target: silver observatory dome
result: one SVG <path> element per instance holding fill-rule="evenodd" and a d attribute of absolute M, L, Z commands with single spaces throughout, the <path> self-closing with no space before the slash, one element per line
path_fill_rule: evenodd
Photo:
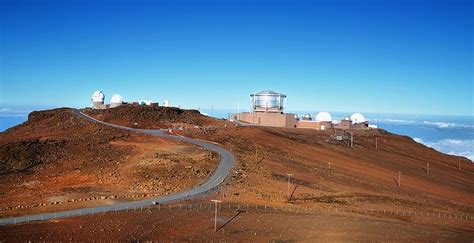
<path fill-rule="evenodd" d="M 286 101 L 286 95 L 272 91 L 262 91 L 260 92 L 251 94 L 250 97 L 251 97 L 252 109 L 255 112 L 278 112 L 283 113 Z"/>

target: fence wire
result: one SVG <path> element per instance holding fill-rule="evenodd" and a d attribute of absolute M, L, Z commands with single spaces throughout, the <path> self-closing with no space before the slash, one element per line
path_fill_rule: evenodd
<path fill-rule="evenodd" d="M 330 207 L 324 208 L 314 206 L 284 205 L 279 206 L 271 205 L 241 204 L 226 203 L 218 205 L 218 209 L 231 211 L 242 210 L 249 212 L 280 212 L 296 214 L 319 214 L 323 213 L 328 214 L 347 213 L 380 216 L 391 216 L 417 218 L 429 218 L 457 220 L 473 221 L 473 215 L 465 214 L 453 213 L 442 211 L 427 211 L 410 209 L 404 210 L 380 209 L 343 208 L 345 207 L 333 208 Z M 114 205 L 97 208 L 70 210 L 63 212 L 49 213 L 45 213 L 21 217 L 9 218 L 0 219 L 0 225 L 7 225 L 39 221 L 43 221 L 61 218 L 100 214 L 126 212 L 141 212 L 146 211 L 150 212 L 171 211 L 187 212 L 206 211 L 213 211 L 215 206 L 211 203 L 197 203 L 189 204 L 171 204 L 140 206 L 128 205 L 112 206 Z"/>

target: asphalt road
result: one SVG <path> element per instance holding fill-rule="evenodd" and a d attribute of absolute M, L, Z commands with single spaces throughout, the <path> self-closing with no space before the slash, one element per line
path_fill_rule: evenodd
<path fill-rule="evenodd" d="M 8 225 L 12 224 L 53 219 L 60 218 L 93 214 L 114 211 L 129 210 L 127 209 L 139 208 L 151 205 L 155 202 L 157 202 L 161 204 L 184 199 L 206 192 L 220 185 L 228 175 L 235 162 L 235 157 L 230 151 L 211 143 L 205 141 L 193 139 L 185 137 L 167 134 L 162 130 L 153 130 L 137 129 L 106 123 L 95 119 L 86 115 L 79 110 L 73 110 L 74 113 L 82 118 L 87 120 L 120 129 L 128 130 L 134 132 L 162 137 L 170 140 L 184 142 L 202 147 L 207 150 L 218 153 L 220 156 L 220 161 L 216 169 L 210 177 L 204 183 L 184 191 L 175 194 L 146 199 L 145 200 L 123 203 L 119 203 L 111 205 L 65 211 L 50 213 L 46 213 L 0 219 L 0 225 Z"/>

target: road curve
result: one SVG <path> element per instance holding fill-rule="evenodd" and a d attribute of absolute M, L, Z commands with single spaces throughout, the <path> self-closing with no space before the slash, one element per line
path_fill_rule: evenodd
<path fill-rule="evenodd" d="M 156 130 L 136 129 L 113 124 L 106 123 L 93 118 L 85 114 L 79 110 L 73 109 L 73 113 L 86 120 L 117 128 L 139 133 L 162 137 L 174 141 L 184 142 L 198 146 L 210 151 L 220 154 L 220 160 L 216 169 L 210 177 L 205 182 L 187 190 L 175 194 L 164 196 L 160 196 L 143 200 L 96 207 L 49 213 L 38 214 L 25 216 L 6 218 L 0 219 L 0 225 L 8 225 L 27 222 L 47 220 L 68 217 L 116 211 L 126 210 L 132 208 L 138 208 L 151 205 L 155 201 L 161 204 L 183 199 L 203 193 L 216 187 L 223 182 L 230 172 L 235 162 L 235 157 L 230 151 L 211 143 L 200 140 L 193 139 L 185 137 L 167 134 L 160 130 Z"/>

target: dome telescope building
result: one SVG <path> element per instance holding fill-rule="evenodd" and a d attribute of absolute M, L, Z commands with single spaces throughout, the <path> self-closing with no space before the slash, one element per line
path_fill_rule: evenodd
<path fill-rule="evenodd" d="M 312 118 L 311 114 L 305 114 L 302 118 L 302 120 L 309 121 L 313 120 L 312 119 Z"/>
<path fill-rule="evenodd" d="M 350 120 L 351 120 L 353 124 L 357 124 L 366 122 L 367 121 L 365 117 L 360 113 L 355 113 L 351 115 Z"/>
<path fill-rule="evenodd" d="M 326 130 L 333 127 L 332 121 L 332 117 L 330 113 L 328 112 L 320 112 L 316 115 L 316 119 L 315 117 L 317 124 L 316 129 L 321 130 Z"/>
<path fill-rule="evenodd" d="M 332 117 L 330 113 L 328 112 L 319 112 L 316 116 L 315 120 L 318 122 L 332 122 Z"/>
<path fill-rule="evenodd" d="M 252 104 L 252 110 L 255 112 L 276 112 L 283 113 L 286 101 L 286 95 L 272 91 L 260 91 L 262 92 L 255 93 L 250 95 Z"/>
<path fill-rule="evenodd" d="M 299 121 L 297 127 L 300 128 L 304 128 L 320 130 L 326 130 L 330 128 L 332 128 L 332 118 L 329 112 L 320 112 L 316 115 L 314 120 L 310 119 L 303 119 Z"/>
<path fill-rule="evenodd" d="M 352 127 L 352 128 L 359 129 L 364 129 L 369 127 L 369 125 L 368 121 L 364 116 L 363 114 L 359 113 L 355 113 L 351 115 Z"/>
<path fill-rule="evenodd" d="M 360 113 L 353 113 L 351 116 L 343 117 L 340 122 L 336 125 L 335 124 L 335 128 L 344 130 L 353 129 L 365 129 L 369 127 L 369 125 L 367 119 Z"/>
<path fill-rule="evenodd" d="M 114 94 L 111 98 L 110 108 L 112 108 L 117 107 L 123 104 L 124 102 L 124 100 L 122 96 L 117 94 Z"/>
<path fill-rule="evenodd" d="M 232 115 L 232 119 L 247 123 L 255 124 L 264 126 L 285 127 L 296 127 L 297 120 L 294 114 L 289 114 L 283 113 L 286 105 L 286 95 L 284 94 L 272 91 L 267 90 L 250 94 L 251 108 L 251 112 L 244 112 Z"/>
<path fill-rule="evenodd" d="M 103 92 L 101 91 L 95 91 L 92 96 L 92 108 L 95 109 L 105 109 L 105 103 L 104 105 L 105 96 Z"/>

